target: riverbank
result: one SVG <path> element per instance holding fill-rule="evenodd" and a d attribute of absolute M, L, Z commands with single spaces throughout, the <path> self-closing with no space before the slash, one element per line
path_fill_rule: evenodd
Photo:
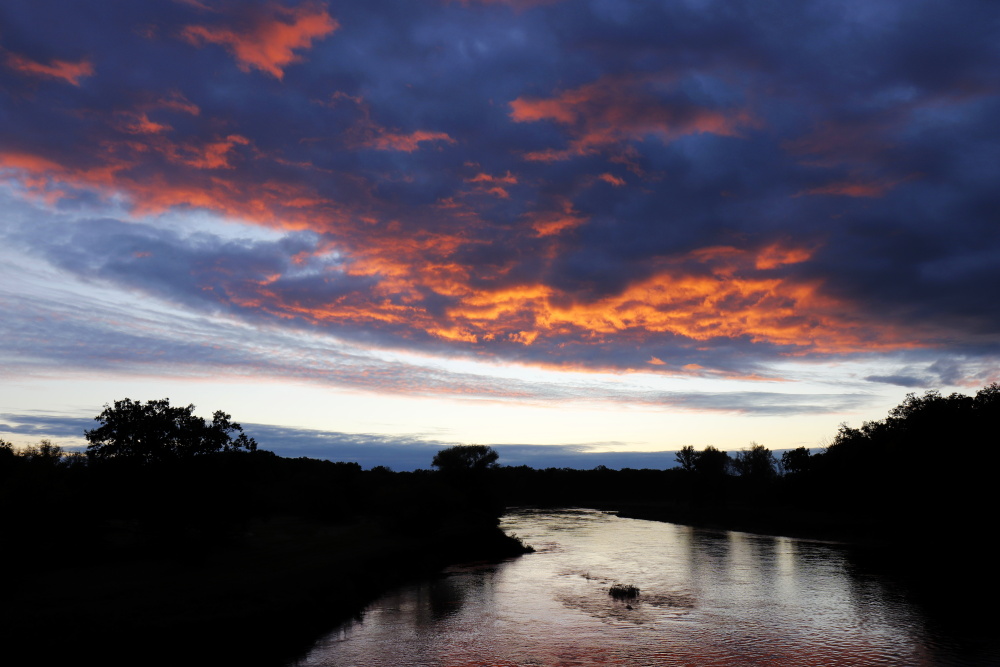
<path fill-rule="evenodd" d="M 719 530 L 730 530 L 767 535 L 849 543 L 859 545 L 880 546 L 890 543 L 882 522 L 872 517 L 860 517 L 852 514 L 815 510 L 745 506 L 694 507 L 686 503 L 664 502 L 629 502 L 619 503 L 597 502 L 584 505 L 606 511 L 613 511 L 621 517 L 659 521 Z"/>
<path fill-rule="evenodd" d="M 384 469 L 364 471 L 357 464 L 279 457 L 261 450 L 250 452 L 228 452 L 148 465 L 116 461 L 100 465 L 76 458 L 11 455 L 0 468 L 0 500 L 7 511 L 0 515 L 0 571 L 6 575 L 0 602 L 0 661 L 4 664 L 73 664 L 90 661 L 102 665 L 239 665 L 243 667 L 281 667 L 340 621 L 361 612 L 368 601 L 392 586 L 437 572 L 446 565 L 476 560 L 495 560 L 523 553 L 525 547 L 498 529 L 502 509 L 476 479 L 431 472 L 397 473 Z"/>
<path fill-rule="evenodd" d="M 87 657 L 102 665 L 233 665 L 271 667 L 289 663 L 338 622 L 360 613 L 368 602 L 381 593 L 408 580 L 433 575 L 446 565 L 471 560 L 496 560 L 524 553 L 523 546 L 489 523 L 448 521 L 429 531 L 402 531 L 384 517 L 360 517 L 348 522 L 334 523 L 291 516 L 270 516 L 251 520 L 237 542 L 212 549 L 196 543 L 163 545 L 159 550 L 103 561 L 80 554 L 67 554 L 44 568 L 27 566 L 10 582 L 0 614 L 4 661 L 8 664 L 52 664 L 86 662 Z"/>

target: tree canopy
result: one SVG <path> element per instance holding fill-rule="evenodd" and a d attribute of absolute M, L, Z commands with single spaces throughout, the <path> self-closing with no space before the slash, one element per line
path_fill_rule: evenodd
<path fill-rule="evenodd" d="M 499 455 L 493 448 L 483 445 L 459 445 L 438 451 L 431 462 L 433 466 L 446 473 L 457 473 L 481 471 L 496 467 Z"/>
<path fill-rule="evenodd" d="M 675 460 L 681 469 L 689 473 L 694 471 L 698 455 L 693 446 L 687 445 L 681 448 L 675 455 Z"/>
<path fill-rule="evenodd" d="M 84 433 L 88 441 L 87 456 L 92 461 L 118 460 L 141 464 L 148 464 L 181 459 L 217 452 L 254 451 L 258 445 L 255 440 L 246 436 L 240 424 L 231 421 L 231 415 L 216 410 L 210 423 L 194 414 L 195 406 L 177 407 L 171 406 L 168 399 L 150 400 L 145 403 L 126 398 L 104 406 L 104 410 L 94 419 L 102 425 Z"/>
<path fill-rule="evenodd" d="M 741 476 L 756 480 L 767 480 L 777 476 L 777 463 L 771 451 L 763 445 L 752 442 L 750 448 L 739 451 L 732 463 L 734 470 Z"/>

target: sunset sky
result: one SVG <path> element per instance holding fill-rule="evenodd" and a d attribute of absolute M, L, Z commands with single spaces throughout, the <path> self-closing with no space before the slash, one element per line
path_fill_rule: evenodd
<path fill-rule="evenodd" d="M 681 445 L 737 450 L 755 441 L 774 449 L 823 446 L 841 424 L 881 418 L 910 391 L 975 392 L 1000 376 L 1000 4 L 991 0 L 380 0 L 329 2 L 243 2 L 208 0 L 16 0 L 0 4 L 0 436 L 22 445 L 46 438 L 73 448 L 105 404 L 125 397 L 224 410 L 272 451 L 408 469 L 427 465 L 436 448 L 463 442 L 498 446 L 505 464 L 665 467 Z"/>

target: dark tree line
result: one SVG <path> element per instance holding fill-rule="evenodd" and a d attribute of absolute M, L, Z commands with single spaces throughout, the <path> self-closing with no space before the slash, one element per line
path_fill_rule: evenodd
<path fill-rule="evenodd" d="M 159 527 L 171 516 L 195 517 L 182 523 L 207 536 L 235 533 L 248 517 L 273 512 L 308 515 L 330 521 L 376 514 L 389 519 L 403 531 L 430 524 L 493 523 L 506 504 L 618 506 L 659 503 L 668 519 L 736 525 L 754 515 L 765 530 L 825 526 L 883 535 L 905 534 L 927 520 L 965 530 L 981 520 L 982 508 L 991 506 L 995 471 L 991 463 L 1000 425 L 1000 385 L 991 384 L 973 395 L 910 394 L 883 419 L 864 422 L 859 428 L 841 424 L 829 445 L 817 454 L 803 447 L 785 452 L 778 458 L 767 447 L 754 443 L 742 451 L 729 453 L 710 446 L 698 451 L 688 445 L 677 453 L 677 467 L 665 470 L 582 470 L 499 466 L 496 450 L 483 446 L 461 446 L 440 450 L 431 463 L 438 471 L 394 472 L 384 467 L 365 472 L 355 463 L 283 458 L 260 448 L 226 412 L 216 411 L 211 421 L 195 416 L 193 406 L 174 407 L 165 399 L 143 403 L 125 399 L 104 407 L 96 428 L 85 432 L 89 445 L 85 454 L 67 454 L 47 441 L 20 451 L 0 441 L 0 498 L 12 506 L 30 497 L 33 502 L 7 521 L 25 528 L 52 520 L 64 506 L 86 508 L 93 521 L 139 520 Z"/>
<path fill-rule="evenodd" d="M 17 558 L 46 560 L 71 550 L 84 558 L 105 558 L 110 551 L 152 551 L 239 543 L 249 524 L 269 516 L 293 516 L 320 522 L 364 522 L 387 527 L 409 536 L 439 534 L 455 541 L 448 549 L 464 549 L 473 557 L 482 541 L 496 540 L 498 519 L 504 509 L 490 473 L 497 465 L 497 451 L 484 446 L 465 446 L 442 449 L 430 463 L 439 470 L 398 473 L 382 467 L 365 472 L 357 463 L 281 457 L 261 447 L 224 411 L 215 411 L 210 421 L 195 414 L 195 405 L 172 406 L 168 399 L 137 401 L 126 398 L 104 406 L 95 428 L 84 432 L 89 445 L 83 453 L 67 452 L 47 441 L 20 450 L 0 439 L 0 503 L 19 510 L 0 515 L 0 531 L 22 545 Z M 510 551 L 511 545 L 495 544 L 489 548 Z"/>
<path fill-rule="evenodd" d="M 502 468 L 498 471 L 509 502 L 555 505 L 574 504 L 627 509 L 630 515 L 771 532 L 879 540 L 907 540 L 927 526 L 958 533 L 975 534 L 995 501 L 996 472 L 992 462 L 1000 437 L 1000 385 L 993 383 L 971 396 L 930 391 L 922 395 L 910 394 L 882 420 L 867 421 L 857 428 L 842 423 L 829 445 L 818 452 L 803 447 L 783 452 L 779 459 L 765 446 L 754 443 L 742 451 L 729 453 L 710 446 L 699 451 L 688 445 L 676 454 L 677 467 L 665 470 L 593 470 Z"/>

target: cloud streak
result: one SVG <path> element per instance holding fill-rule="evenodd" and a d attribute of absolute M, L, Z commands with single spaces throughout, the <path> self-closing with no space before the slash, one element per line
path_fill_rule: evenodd
<path fill-rule="evenodd" d="M 95 71 L 91 61 L 84 59 L 76 62 L 54 59 L 48 63 L 37 62 L 19 54 L 8 52 L 5 57 L 5 64 L 9 68 L 25 75 L 46 78 L 59 79 L 74 86 L 79 86 L 82 78 L 92 76 Z"/>

